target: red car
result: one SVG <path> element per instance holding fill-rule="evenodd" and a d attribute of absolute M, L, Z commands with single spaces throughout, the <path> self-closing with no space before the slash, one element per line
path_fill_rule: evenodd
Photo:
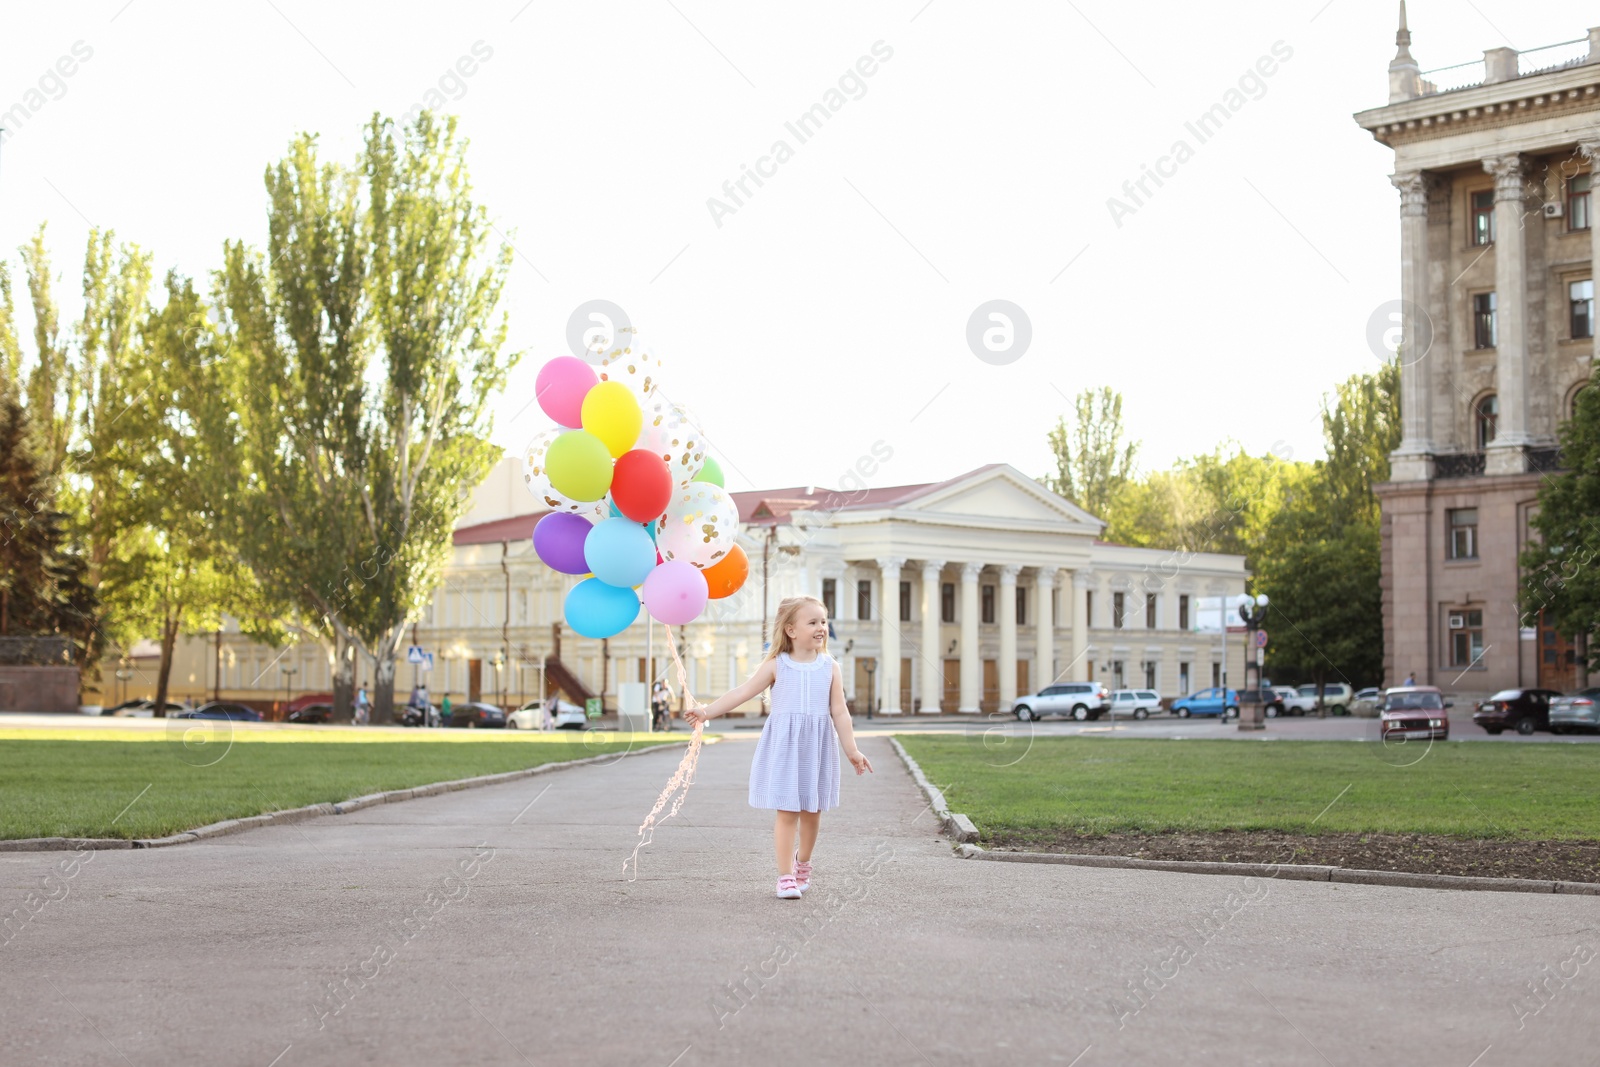
<path fill-rule="evenodd" d="M 1428 686 L 1390 688 L 1386 691 L 1380 707 L 1380 739 L 1409 739 L 1447 740 L 1449 735 L 1448 709 L 1454 705 L 1444 699 L 1439 688 Z"/>

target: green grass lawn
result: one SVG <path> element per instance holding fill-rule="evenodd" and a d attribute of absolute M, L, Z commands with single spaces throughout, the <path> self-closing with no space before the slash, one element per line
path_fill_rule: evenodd
<path fill-rule="evenodd" d="M 137 838 L 161 836 L 218 821 L 322 802 L 336 802 L 361 795 L 623 751 L 629 742 L 461 743 L 236 743 L 217 761 L 202 767 L 193 751 L 176 742 L 138 741 L 0 740 L 0 839 L 59 836 Z M 634 749 L 659 742 L 633 741 Z"/>
<path fill-rule="evenodd" d="M 1600 839 L 1600 745 L 1476 743 L 1386 745 L 1354 742 L 1235 741 L 1068 738 L 1014 739 L 996 748 L 995 738 L 910 735 L 899 739 L 933 783 L 942 788 L 951 810 L 969 815 L 984 835 L 1152 833 L 1224 830 L 1268 830 L 1297 833 L 1367 832 L 1440 834 L 1468 838 Z"/>

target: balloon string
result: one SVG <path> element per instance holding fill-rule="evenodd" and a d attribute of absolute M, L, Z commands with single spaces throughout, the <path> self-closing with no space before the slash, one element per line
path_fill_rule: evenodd
<path fill-rule="evenodd" d="M 641 849 L 652 842 L 658 815 L 671 799 L 672 805 L 662 821 L 677 814 L 686 798 L 689 787 L 692 783 L 703 741 L 704 720 L 694 726 L 689 746 L 676 770 L 658 797 L 638 831 L 639 839 L 632 854 L 633 876 L 628 881 L 636 881 L 638 874 L 638 856 Z M 668 629 L 668 642 L 672 652 L 680 692 L 688 706 L 696 710 L 706 706 L 694 698 L 687 684 L 686 671 Z M 627 872 L 629 860 L 623 860 L 623 870 Z"/>

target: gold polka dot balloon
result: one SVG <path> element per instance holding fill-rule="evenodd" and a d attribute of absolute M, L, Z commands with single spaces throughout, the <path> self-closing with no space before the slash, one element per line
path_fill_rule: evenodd
<path fill-rule="evenodd" d="M 660 398 L 661 362 L 649 349 L 637 343 L 636 334 L 619 334 L 617 340 L 622 347 L 614 348 L 603 357 L 599 369 L 600 380 L 621 382 L 633 393 L 642 411 L 648 413 L 653 403 Z"/>
<path fill-rule="evenodd" d="M 679 487 L 688 487 L 705 464 L 705 442 L 694 418 L 684 406 L 670 403 L 658 392 L 651 405 L 645 409 L 643 425 L 636 447 L 660 455 L 667 464 L 674 484 Z"/>
<path fill-rule="evenodd" d="M 687 486 L 678 488 L 661 519 L 657 521 L 657 548 L 664 560 L 682 559 L 700 568 L 708 567 L 723 559 L 735 544 L 739 528 L 739 516 L 736 504 L 724 488 L 705 482 L 693 482 Z"/>

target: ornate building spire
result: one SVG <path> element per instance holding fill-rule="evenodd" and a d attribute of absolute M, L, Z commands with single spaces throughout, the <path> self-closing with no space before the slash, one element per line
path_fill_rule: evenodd
<path fill-rule="evenodd" d="M 1422 83 L 1419 66 L 1409 50 L 1411 36 L 1407 24 L 1405 0 L 1400 0 L 1399 11 L 1399 27 L 1396 34 L 1397 53 L 1389 66 L 1390 104 L 1422 95 Z"/>

